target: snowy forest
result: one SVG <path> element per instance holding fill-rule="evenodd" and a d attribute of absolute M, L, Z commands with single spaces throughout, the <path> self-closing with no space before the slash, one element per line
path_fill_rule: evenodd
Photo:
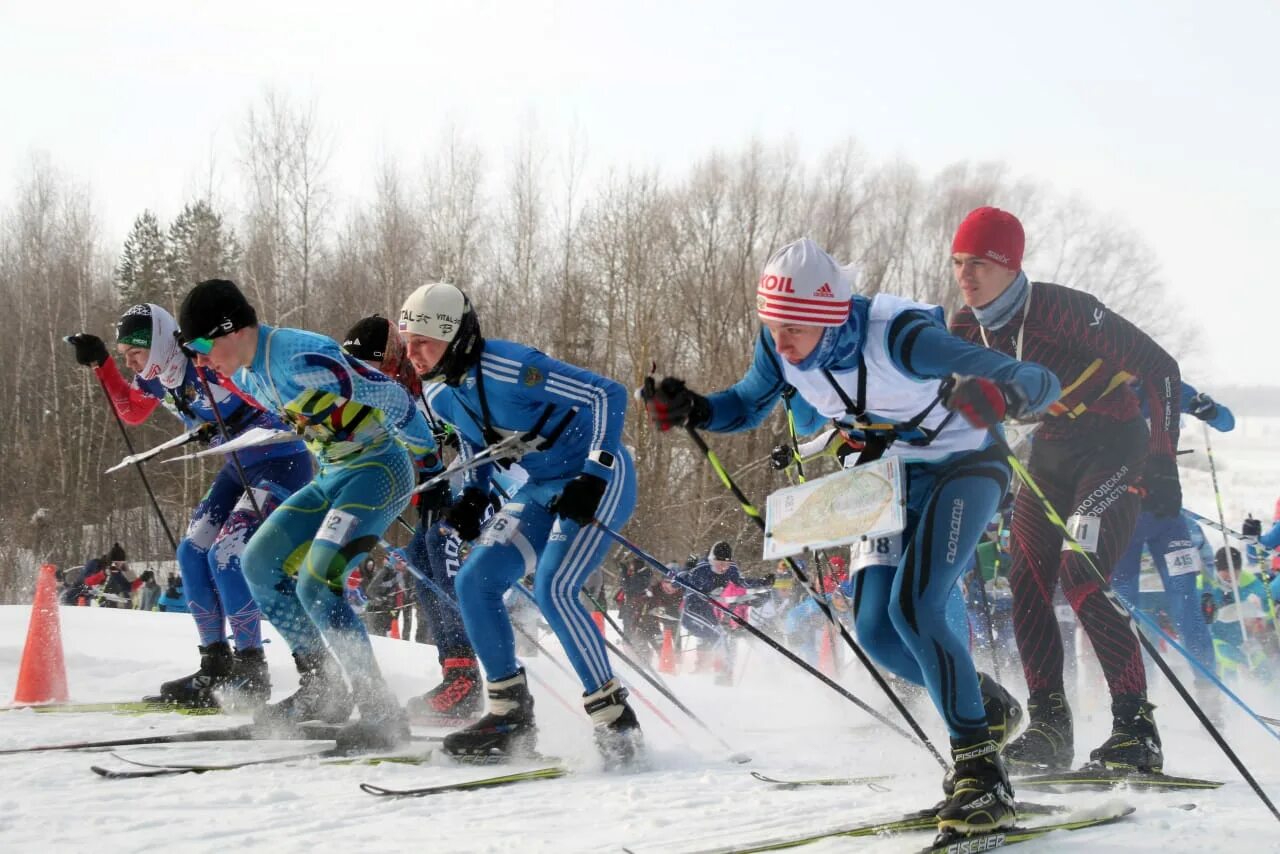
<path fill-rule="evenodd" d="M 774 247 L 805 234 L 859 270 L 858 289 L 867 294 L 885 291 L 955 309 L 958 302 L 949 267 L 949 240 L 966 211 L 986 203 L 1016 212 L 1028 229 L 1028 275 L 1086 289 L 1146 328 L 1175 356 L 1188 356 L 1193 336 L 1161 285 L 1159 264 L 1130 226 L 1052 188 L 1052 176 L 1021 179 L 999 163 L 957 163 L 930 174 L 903 160 L 875 161 L 852 138 L 829 151 L 807 152 L 793 140 L 755 140 L 737 150 L 694 152 L 680 171 L 622 163 L 589 169 L 586 142 L 546 139 L 532 126 L 494 159 L 461 128 L 443 128 L 413 162 L 381 161 L 360 198 L 339 198 L 327 167 L 341 133 L 316 104 L 302 104 L 269 92 L 247 107 L 234 137 L 233 179 L 186 199 L 175 186 L 171 219 L 140 210 L 127 236 L 105 234 L 92 191 L 37 152 L 0 191 L 0 286 L 11 333 L 0 337 L 0 401 L 0 521 L 11 534 L 0 546 L 0 602 L 25 601 L 32 557 L 69 566 L 123 541 L 135 561 L 173 557 L 135 472 L 101 473 L 128 452 L 94 374 L 76 364 L 62 336 L 84 330 L 114 342 L 113 324 L 127 305 L 150 300 L 175 310 L 187 288 L 204 277 L 231 277 L 246 290 L 266 323 L 311 329 L 339 338 L 359 318 L 375 312 L 391 316 L 414 287 L 432 280 L 450 280 L 472 294 L 486 336 L 522 341 L 636 387 L 653 365 L 704 392 L 724 388 L 745 371 L 758 327 L 752 295 L 759 270 Z M 723 536 L 756 554 L 759 542 L 720 483 L 682 436 L 657 434 L 632 406 L 625 438 L 636 454 L 640 503 L 627 532 L 647 548 L 675 560 Z M 758 502 L 782 481 L 759 462 L 786 433 L 777 415 L 768 430 L 712 440 L 719 454 Z M 145 469 L 177 538 L 215 465 L 154 463 Z M 128 435 L 138 451 L 179 433 L 179 421 L 160 414 Z"/>

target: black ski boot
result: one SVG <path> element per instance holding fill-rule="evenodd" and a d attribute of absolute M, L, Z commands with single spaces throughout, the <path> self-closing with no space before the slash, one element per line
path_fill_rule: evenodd
<path fill-rule="evenodd" d="M 230 711 L 249 711 L 262 708 L 270 697 L 271 689 L 270 676 L 263 649 L 259 648 L 235 651 L 232 672 L 225 681 L 219 693 L 222 706 Z"/>
<path fill-rule="evenodd" d="M 1025 732 L 1005 747 L 1003 757 L 1014 771 L 1025 770 L 1035 772 L 1065 770 L 1071 768 L 1074 758 L 1073 722 L 1070 710 L 1061 691 L 1033 693 L 1028 701 L 1029 723 Z"/>
<path fill-rule="evenodd" d="M 170 704 L 190 708 L 217 708 L 220 704 L 215 692 L 221 689 L 234 670 L 234 660 L 230 646 L 224 640 L 200 647 L 201 661 L 199 670 L 191 675 L 163 683 L 158 695 L 144 697 L 145 702 Z"/>
<path fill-rule="evenodd" d="M 528 690 L 525 671 L 521 668 L 505 679 L 487 682 L 488 713 L 475 723 L 445 737 L 443 744 L 444 751 L 457 756 L 508 756 L 533 752 L 536 742 L 536 727 L 533 714 L 533 699 Z"/>
<path fill-rule="evenodd" d="M 978 672 L 979 684 L 990 737 L 995 742 L 1002 751 L 1019 729 L 1023 716 L 1021 704 L 993 678 L 987 674 Z M 946 772 L 943 781 L 943 790 L 946 797 L 950 798 L 954 791 L 955 767 Z"/>
<path fill-rule="evenodd" d="M 360 718 L 342 728 L 336 736 L 336 752 L 341 753 L 351 753 L 393 750 L 409 742 L 411 735 L 407 715 L 376 669 L 372 674 L 361 674 L 352 678 L 355 689 L 356 704 L 360 712 Z"/>
<path fill-rule="evenodd" d="M 1118 695 L 1112 700 L 1113 728 L 1111 736 L 1098 748 L 1090 752 L 1090 761 L 1111 769 L 1128 770 L 1151 773 L 1161 773 L 1163 765 L 1163 758 L 1161 741 L 1152 713 L 1155 707 L 1143 697 L 1136 695 Z"/>
<path fill-rule="evenodd" d="M 424 722 L 435 719 L 459 722 L 478 717 L 484 710 L 482 684 L 474 653 L 469 652 L 447 655 L 442 664 L 443 671 L 441 683 L 423 695 L 412 698 L 406 703 L 406 709 L 412 718 Z"/>
<path fill-rule="evenodd" d="M 299 676 L 299 687 L 297 691 L 280 702 L 263 707 L 254 718 L 259 725 L 285 725 L 314 720 L 335 724 L 345 723 L 349 718 L 354 705 L 338 664 L 325 649 L 315 653 L 293 654 Z"/>
<path fill-rule="evenodd" d="M 965 835 L 988 832 L 1013 825 L 1017 819 L 1013 794 L 996 742 L 992 738 L 953 740 L 954 784 L 952 792 L 938 809 L 938 829 L 943 834 Z"/>
<path fill-rule="evenodd" d="M 632 765 L 643 750 L 643 736 L 637 719 L 632 709 L 626 701 L 628 694 L 615 677 L 591 695 L 584 695 L 584 707 L 594 724 L 594 736 L 597 747 L 603 757 L 606 770 L 612 770 Z"/>

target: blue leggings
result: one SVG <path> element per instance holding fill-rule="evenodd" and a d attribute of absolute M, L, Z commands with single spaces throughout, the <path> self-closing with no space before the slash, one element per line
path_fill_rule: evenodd
<path fill-rule="evenodd" d="M 248 541 L 258 529 L 260 521 L 233 463 L 229 459 L 218 473 L 210 487 L 193 512 L 186 534 L 179 544 L 176 553 L 185 593 L 197 628 L 200 644 L 205 646 L 225 640 L 228 621 L 236 650 L 261 648 L 261 613 L 251 594 L 242 571 L 241 557 Z M 244 471 L 263 516 L 268 515 L 279 503 L 308 482 L 312 474 L 311 456 L 307 451 L 268 459 L 246 467 Z"/>
<path fill-rule="evenodd" d="M 986 733 L 987 723 L 964 620 L 964 601 L 956 579 L 970 566 L 981 535 L 1009 485 L 1010 470 L 995 447 L 968 454 L 944 465 L 908 464 L 906 468 L 910 509 L 907 514 L 906 547 L 898 566 L 870 566 L 855 576 L 853 600 L 857 634 L 872 659 L 909 682 L 926 686 L 953 739 L 968 739 Z"/>
<path fill-rule="evenodd" d="M 568 480 L 525 483 L 487 523 L 457 577 L 456 588 L 466 630 L 491 682 L 513 675 L 519 667 L 515 653 L 514 634 L 502 595 L 522 576 L 535 572 L 534 595 L 538 606 L 562 644 L 587 693 L 593 693 L 613 677 L 602 635 L 577 596 L 587 578 L 603 559 L 611 543 L 596 526 L 582 526 L 549 513 L 547 507 Z M 615 452 L 616 467 L 595 517 L 617 531 L 630 518 L 636 499 L 635 476 L 630 455 L 621 449 Z"/>
<path fill-rule="evenodd" d="M 1185 648 L 1210 670 L 1215 668 L 1214 645 L 1201 609 L 1201 596 L 1197 586 L 1202 560 L 1197 553 L 1192 562 L 1178 568 L 1185 570 L 1175 575 L 1170 574 L 1167 557 L 1179 552 L 1185 561 L 1195 550 L 1186 521 L 1180 514 L 1172 517 L 1158 518 L 1144 511 L 1140 516 L 1131 542 L 1112 570 L 1111 585 L 1124 601 L 1134 607 L 1138 606 L 1141 557 L 1144 546 L 1148 548 L 1163 583 L 1166 606 Z M 1202 680 L 1202 676 L 1196 670 L 1195 679 Z"/>
<path fill-rule="evenodd" d="M 455 579 L 461 566 L 460 552 L 461 540 L 451 529 L 435 521 L 419 525 L 408 549 L 408 557 L 414 565 L 429 581 L 414 576 L 420 617 L 425 620 L 435 641 L 439 661 L 454 657 L 470 657 L 474 655 L 456 601 Z"/>
<path fill-rule="evenodd" d="M 244 554 L 245 577 L 264 614 L 284 637 L 295 654 L 307 654 L 322 651 L 325 641 L 355 683 L 364 678 L 380 679 L 366 630 L 343 596 L 345 580 L 406 505 L 415 480 L 409 453 L 389 440 L 381 447 L 367 449 L 352 461 L 323 468 L 313 481 L 282 503 L 252 537 Z"/>

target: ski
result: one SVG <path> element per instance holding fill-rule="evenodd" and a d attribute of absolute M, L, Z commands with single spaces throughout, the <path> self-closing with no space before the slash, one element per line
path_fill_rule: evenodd
<path fill-rule="evenodd" d="M 787 789 L 815 786 L 823 786 L 868 785 L 875 789 L 884 790 L 884 786 L 877 786 L 882 781 L 891 779 L 893 775 L 886 775 L 855 777 L 841 777 L 798 779 L 778 779 L 752 770 L 751 776 L 759 781 Z"/>
<path fill-rule="evenodd" d="M 107 779 L 133 779 L 180 775 L 190 773 L 196 774 L 237 769 L 261 765 L 284 764 L 316 759 L 322 764 L 341 765 L 394 763 L 401 764 L 421 764 L 430 760 L 432 753 L 410 754 L 348 753 L 332 747 L 283 756 L 215 764 L 178 763 L 162 764 L 151 764 L 113 754 L 116 759 L 138 767 L 134 769 L 109 769 L 95 765 L 89 770 Z"/>
<path fill-rule="evenodd" d="M 924 809 L 907 813 L 895 818 L 872 821 L 833 830 L 799 836 L 781 837 L 762 841 L 745 846 L 715 848 L 698 854 L 749 854 L 797 847 L 827 839 L 840 837 L 845 838 L 871 837 L 895 833 L 936 830 L 938 821 L 936 807 Z M 1016 806 L 1019 816 L 1051 815 L 1067 811 L 1066 807 L 1019 802 Z"/>
<path fill-rule="evenodd" d="M 90 741 L 71 742 L 59 744 L 0 749 L 0 755 L 9 755 L 39 752 L 71 750 L 86 750 L 130 746 L 211 741 L 236 741 L 262 739 L 299 740 L 311 739 L 316 740 L 333 739 L 339 727 L 327 724 L 303 723 L 290 730 L 282 731 L 278 728 L 262 728 L 249 724 L 234 727 L 139 737 Z"/>
<path fill-rule="evenodd" d="M 111 702 L 60 703 L 56 704 L 10 706 L 1 708 L 0 711 L 13 711 L 28 710 L 40 714 L 110 713 L 114 714 L 135 715 L 159 713 L 171 713 L 189 716 L 200 716 L 222 714 L 222 709 L 215 707 L 188 707 L 149 701 L 116 701 Z"/>
<path fill-rule="evenodd" d="M 556 779 L 570 773 L 562 766 L 549 766 L 542 768 L 461 782 L 435 785 L 409 789 L 390 789 L 367 783 L 360 783 L 360 789 L 368 794 L 380 797 L 394 798 L 409 797 L 423 797 L 443 793 L 496 787 L 538 780 Z"/>
<path fill-rule="evenodd" d="M 1022 828 L 1016 827 L 970 835 L 957 835 L 945 832 L 939 836 L 931 846 L 919 850 L 921 854 L 975 854 L 1024 842 L 1036 840 L 1048 834 L 1060 831 L 1074 831 L 1107 825 L 1120 821 L 1135 811 L 1134 807 L 1125 805 L 1108 809 L 1092 816 Z"/>
<path fill-rule="evenodd" d="M 1078 770 L 1013 777 L 1012 782 L 1015 788 L 1024 787 L 1053 789 L 1058 788 L 1095 788 L 1106 789 L 1124 786 L 1133 789 L 1155 790 L 1216 789 L 1223 785 L 1222 781 L 1176 776 L 1159 773 L 1150 773 L 1100 768 L 1087 767 Z"/>

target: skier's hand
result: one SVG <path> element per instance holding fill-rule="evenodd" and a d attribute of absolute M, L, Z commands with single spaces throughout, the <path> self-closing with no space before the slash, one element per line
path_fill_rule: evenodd
<path fill-rule="evenodd" d="M 776 578 L 773 573 L 766 573 L 761 579 L 761 587 L 766 588 L 773 588 Z"/>
<path fill-rule="evenodd" d="M 467 487 L 459 498 L 443 512 L 443 521 L 455 529 L 462 540 L 469 541 L 474 540 L 479 536 L 484 513 L 489 508 L 489 498 L 483 491 L 475 487 Z"/>
<path fill-rule="evenodd" d="M 1257 542 L 1262 533 L 1262 528 L 1261 521 L 1249 515 L 1242 523 L 1241 532 L 1246 540 L 1253 543 Z"/>
<path fill-rule="evenodd" d="M 663 431 L 682 426 L 700 427 L 710 419 L 711 411 L 707 398 L 689 389 L 683 380 L 669 376 L 656 383 L 652 376 L 647 376 L 639 393 L 652 420 Z"/>
<path fill-rule="evenodd" d="M 1205 422 L 1211 422 L 1217 418 L 1219 413 L 1216 402 L 1208 395 L 1202 392 L 1194 396 L 1188 404 L 1187 413 Z"/>
<path fill-rule="evenodd" d="M 81 333 L 67 336 L 64 340 L 75 348 L 75 359 L 81 366 L 99 367 L 106 363 L 109 356 L 106 346 L 102 339 L 89 333 Z"/>
<path fill-rule="evenodd" d="M 589 524 L 594 520 L 596 511 L 608 485 L 605 480 L 593 474 L 584 473 L 577 476 L 567 484 L 561 494 L 550 503 L 548 510 L 583 526 Z"/>
<path fill-rule="evenodd" d="M 204 445 L 209 445 L 218 434 L 218 429 L 216 424 L 212 422 L 205 422 L 195 431 L 194 440 Z"/>
<path fill-rule="evenodd" d="M 1148 459 L 1140 484 L 1144 494 L 1143 510 L 1159 518 L 1175 517 L 1181 510 L 1182 496 L 1176 458 L 1165 455 L 1152 455 Z"/>
<path fill-rule="evenodd" d="M 942 382 L 939 389 L 940 402 L 947 410 L 960 413 L 970 425 L 978 429 L 987 429 L 1000 423 L 1007 417 L 1019 417 L 1025 406 L 1025 402 L 1015 387 L 995 382 L 986 378 L 954 374 Z"/>
<path fill-rule="evenodd" d="M 451 487 L 448 480 L 443 480 L 417 494 L 418 503 L 417 504 L 420 516 L 424 516 L 433 512 L 439 513 L 447 509 L 451 504 L 453 499 Z"/>
<path fill-rule="evenodd" d="M 791 448 L 786 445 L 777 445 L 772 450 L 770 454 L 770 463 L 772 468 L 777 471 L 784 471 L 790 466 L 794 459 L 794 455 Z"/>

